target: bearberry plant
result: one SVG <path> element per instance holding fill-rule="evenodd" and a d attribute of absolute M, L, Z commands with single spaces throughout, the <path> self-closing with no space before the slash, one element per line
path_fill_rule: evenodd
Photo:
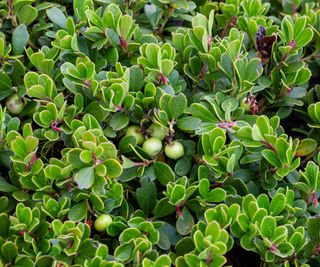
<path fill-rule="evenodd" d="M 200 0 L 0 0 L 0 266 L 47 267 L 123 267 L 220 267 L 224 266 L 291 267 L 320 266 L 320 15 L 320 2 L 316 0 L 228 0 L 222 1 Z"/>

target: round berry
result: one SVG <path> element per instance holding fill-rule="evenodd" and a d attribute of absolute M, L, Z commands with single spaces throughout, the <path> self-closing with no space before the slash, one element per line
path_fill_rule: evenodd
<path fill-rule="evenodd" d="M 112 219 L 110 215 L 104 214 L 100 215 L 95 221 L 94 226 L 97 231 L 101 232 L 105 231 L 108 225 L 112 223 Z"/>
<path fill-rule="evenodd" d="M 14 115 L 20 114 L 24 107 L 24 104 L 22 100 L 17 94 L 12 94 L 6 101 L 6 105 L 7 109 L 11 114 L 16 114 Z"/>
<path fill-rule="evenodd" d="M 161 151 L 162 147 L 162 143 L 160 139 L 151 137 L 144 142 L 142 147 L 145 152 L 151 157 L 155 157 Z"/>
<path fill-rule="evenodd" d="M 157 138 L 161 140 L 163 140 L 166 136 L 169 133 L 168 128 L 166 128 L 160 125 L 156 124 L 152 123 L 148 129 L 151 136 L 152 137 Z"/>
<path fill-rule="evenodd" d="M 126 131 L 125 135 L 128 136 L 133 136 L 135 137 L 137 141 L 137 145 L 142 145 L 145 140 L 145 138 L 141 132 L 140 127 L 139 127 L 135 125 L 131 126 L 129 126 Z"/>
<path fill-rule="evenodd" d="M 184 155 L 184 148 L 182 144 L 178 141 L 174 141 L 171 143 L 166 145 L 165 149 L 165 153 L 168 158 L 176 160 Z"/>
<path fill-rule="evenodd" d="M 249 102 L 247 98 L 243 98 L 240 102 L 240 107 L 244 108 L 245 111 L 250 111 L 250 106 Z"/>

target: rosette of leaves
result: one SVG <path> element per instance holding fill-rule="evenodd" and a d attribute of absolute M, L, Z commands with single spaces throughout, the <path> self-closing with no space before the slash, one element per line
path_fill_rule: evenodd
<path fill-rule="evenodd" d="M 71 126 L 73 119 L 81 113 L 83 109 L 83 96 L 77 93 L 74 97 L 74 105 L 67 105 L 62 93 L 58 93 L 54 83 L 47 75 L 43 74 L 39 75 L 33 72 L 29 72 L 26 76 L 25 81 L 28 96 L 33 98 L 37 102 L 36 111 L 33 115 L 33 119 L 38 125 L 44 127 L 40 129 L 35 130 L 40 138 L 40 136 L 50 141 L 57 141 L 59 138 L 61 133 L 70 134 L 72 133 Z"/>
<path fill-rule="evenodd" d="M 111 137 L 115 137 L 119 131 L 123 130 L 129 123 L 129 118 L 128 114 L 133 108 L 135 103 L 135 99 L 133 95 L 129 93 L 131 77 L 131 69 L 124 67 L 119 63 L 116 63 L 115 68 L 116 72 L 110 72 L 112 71 L 106 73 L 106 79 L 101 80 L 102 90 L 102 98 L 100 106 L 103 111 L 111 113 L 107 120 L 108 121 L 108 125 L 105 130 L 106 135 Z"/>
<path fill-rule="evenodd" d="M 24 83 L 26 88 L 26 92 L 29 97 L 34 98 L 39 101 L 41 100 L 42 104 L 45 100 L 47 102 L 54 101 L 54 99 L 58 94 L 57 88 L 56 87 L 52 79 L 46 74 L 39 74 L 35 72 L 29 72 L 25 75 L 24 79 Z M 30 55 L 30 57 L 41 57 L 41 55 L 45 55 L 41 52 L 40 52 Z M 35 63 L 33 63 L 37 65 L 37 68 L 41 68 L 39 64 L 42 62 L 35 59 L 34 58 Z M 45 66 L 48 67 L 47 63 L 45 63 Z"/>
<path fill-rule="evenodd" d="M 30 266 L 34 265 L 34 260 L 30 257 L 17 257 L 18 253 L 22 252 L 20 247 L 21 243 L 26 246 L 30 246 L 22 240 L 24 239 L 14 234 L 16 232 L 10 230 L 10 223 L 11 225 L 10 219 L 8 215 L 3 212 L 0 216 L 1 225 L 2 225 L 0 236 L 0 260 L 1 264 L 5 265 L 16 264 L 21 264 L 25 266 Z"/>
<path fill-rule="evenodd" d="M 205 211 L 204 215 L 206 219 L 207 222 L 211 222 L 213 221 L 218 222 L 221 228 L 223 228 L 227 229 L 232 224 L 235 222 L 241 211 L 241 208 L 239 204 L 235 203 L 234 203 L 229 206 L 225 204 L 219 204 L 213 208 L 210 208 Z"/>
<path fill-rule="evenodd" d="M 3 100 L 17 91 L 17 86 L 21 84 L 21 76 L 23 76 L 25 72 L 24 67 L 17 54 L 21 52 L 19 47 L 17 48 L 15 42 L 11 43 L 7 43 L 6 40 L 5 35 L 0 31 L 0 78 L 1 89 L 0 94 L 0 100 Z M 18 30 L 15 30 L 16 34 L 20 34 Z M 22 52 L 24 48 L 24 44 L 22 44 Z M 26 27 L 24 26 L 23 30 Z"/>
<path fill-rule="evenodd" d="M 214 220 L 212 221 L 204 221 L 206 222 L 201 221 L 196 225 L 193 231 L 193 241 L 195 246 L 195 250 L 190 253 L 185 254 L 183 258 L 178 257 L 175 262 L 180 265 L 183 260 L 187 266 L 223 266 L 227 261 L 224 255 L 232 248 L 233 244 L 233 240 L 228 234 L 227 230 L 221 228 L 218 222 Z M 208 217 L 205 218 L 208 219 Z"/>
<path fill-rule="evenodd" d="M 59 49 L 55 47 L 51 48 L 47 47 L 48 46 L 43 46 L 40 51 L 36 52 L 35 52 L 30 48 L 29 47 L 26 51 L 32 65 L 35 66 L 38 71 L 44 74 L 46 74 L 52 76 L 54 73 L 54 65 L 57 61 L 60 54 L 60 53 Z"/>
<path fill-rule="evenodd" d="M 108 179 L 116 178 L 120 176 L 122 170 L 121 166 L 117 160 L 117 154 L 116 147 L 105 137 L 101 128 L 96 128 L 86 129 L 85 126 L 79 126 L 74 132 L 72 139 L 76 148 L 66 149 L 66 155 L 65 160 L 67 160 L 68 168 L 66 171 L 70 176 L 71 172 L 75 174 L 74 179 L 80 189 L 88 189 L 92 187 L 98 187 L 106 183 Z M 58 166 L 50 166 L 47 175 L 54 178 L 56 175 L 56 170 Z M 65 176 L 61 173 L 60 179 Z"/>
<path fill-rule="evenodd" d="M 168 43 L 162 44 L 160 47 L 158 44 L 152 43 L 149 44 L 145 43 L 140 47 L 140 52 L 141 56 L 137 59 L 138 64 L 142 66 L 144 71 L 147 75 L 146 80 L 148 82 L 155 82 L 165 85 L 169 82 L 168 77 L 172 71 L 176 63 L 175 60 L 176 53 L 175 48 Z"/>
<path fill-rule="evenodd" d="M 157 89 L 154 83 L 147 83 L 142 90 L 135 93 L 135 101 L 134 106 L 133 106 L 131 111 L 132 117 L 133 122 L 138 123 L 143 119 L 146 113 L 147 112 L 151 109 L 158 107 L 156 99 L 158 94 L 157 93 Z"/>
<path fill-rule="evenodd" d="M 33 116 L 34 121 L 41 127 L 40 132 L 44 137 L 50 141 L 57 141 L 59 138 L 60 134 L 62 131 L 61 127 L 58 127 L 63 123 L 63 119 L 65 114 L 66 104 L 66 102 L 55 101 L 55 103 L 51 102 L 48 103 L 44 106 L 39 106 L 36 113 Z M 63 98 L 62 94 L 60 96 Z"/>
<path fill-rule="evenodd" d="M 278 25 L 274 25 L 271 20 L 269 20 L 265 13 L 268 13 L 271 4 L 267 2 L 263 2 L 259 0 L 255 0 L 253 1 L 243 1 L 241 6 L 243 10 L 244 14 L 237 18 L 237 23 L 240 29 L 247 33 L 249 38 L 254 42 L 258 42 L 258 44 L 261 39 L 266 40 L 268 45 L 261 49 L 261 47 L 258 47 L 258 54 L 257 52 L 258 57 L 262 56 L 262 58 L 265 63 L 269 63 L 270 58 L 271 54 L 270 53 L 272 49 L 273 44 L 276 40 L 275 32 L 278 30 Z M 262 39 L 258 38 L 257 40 L 257 35 L 259 31 L 259 27 L 265 30 L 267 37 L 263 36 L 261 35 Z"/>
<path fill-rule="evenodd" d="M 169 136 L 167 141 L 170 142 L 173 140 L 175 133 L 174 125 L 176 124 L 178 120 L 185 112 L 187 108 L 187 100 L 184 94 L 180 93 L 176 95 L 171 95 L 166 93 L 162 93 L 159 99 L 158 109 L 155 109 L 154 112 L 153 121 L 166 128 L 169 128 Z"/>
<path fill-rule="evenodd" d="M 167 267 L 171 266 L 171 260 L 169 256 L 167 255 L 160 255 L 156 260 L 152 261 L 150 259 L 146 258 L 143 259 L 142 264 L 143 267 L 163 267 L 161 266 Z"/>
<path fill-rule="evenodd" d="M 187 0 L 177 0 L 179 1 L 171 0 L 153 0 L 152 3 L 157 6 L 163 7 L 164 8 L 169 6 L 169 8 L 180 9 L 187 9 L 189 8 L 189 4 Z"/>
<path fill-rule="evenodd" d="M 226 145 L 226 131 L 220 128 L 215 128 L 209 133 L 204 133 L 202 136 L 202 148 L 204 153 L 203 158 L 204 162 L 215 172 L 216 181 L 222 183 L 232 176 L 239 166 L 238 162 L 242 154 L 243 149 L 241 144 L 237 139 Z"/>
<path fill-rule="evenodd" d="M 2 108 L 2 106 L 0 106 L 0 152 L 1 150 L 0 157 L 0 165 L 3 166 L 10 167 L 10 151 L 8 151 L 6 147 L 6 143 L 5 139 L 7 134 L 12 131 L 18 131 L 20 126 L 20 120 L 16 117 L 12 117 L 7 113 L 5 108 Z"/>
<path fill-rule="evenodd" d="M 188 62 L 183 67 L 184 72 L 202 88 L 209 90 L 217 90 L 232 91 L 233 96 L 242 96 L 249 92 L 255 84 L 255 81 L 259 78 L 262 73 L 261 61 L 257 58 L 250 59 L 247 55 L 242 53 L 244 35 L 235 28 L 231 29 L 228 38 L 224 38 L 221 42 L 216 42 L 212 35 L 214 20 L 214 11 L 211 11 L 208 18 L 201 14 L 199 14 L 192 19 L 192 28 L 188 32 L 183 30 L 177 31 L 173 37 L 173 41 L 183 59 Z M 232 81 L 233 75 L 236 75 L 237 79 Z"/>
<path fill-rule="evenodd" d="M 11 159 L 14 164 L 14 168 L 17 173 L 22 176 L 26 176 L 30 174 L 36 174 L 40 172 L 43 166 L 42 159 L 37 157 L 37 153 L 39 141 L 39 139 L 33 135 L 33 131 L 30 124 L 25 124 L 23 128 L 22 135 L 16 131 L 10 131 L 7 136 L 6 139 L 8 145 L 13 154 L 11 157 Z"/>
<path fill-rule="evenodd" d="M 78 26 L 79 28 L 79 25 L 75 25 L 73 20 L 70 17 L 66 19 L 64 15 L 58 8 L 54 7 L 50 9 L 53 14 L 53 18 L 57 17 L 59 19 L 55 19 L 54 18 L 54 22 L 58 25 L 60 29 L 54 34 L 55 38 L 52 42 L 52 45 L 57 48 L 63 51 L 74 51 L 79 52 L 78 39 L 77 33 L 76 32 Z M 50 12 L 49 10 L 46 12 Z"/>
<path fill-rule="evenodd" d="M 25 124 L 23 127 L 22 135 L 16 131 L 12 131 L 7 135 L 6 141 L 12 153 L 11 160 L 13 164 L 13 169 L 10 174 L 10 180 L 15 185 L 7 184 L 7 190 L 14 192 L 13 195 L 16 200 L 21 201 L 27 201 L 30 197 L 26 190 L 38 191 L 32 196 L 34 200 L 40 200 L 46 193 L 55 191 L 51 187 L 52 185 L 45 175 L 43 168 L 44 165 L 42 159 L 37 156 L 38 150 L 39 139 L 33 135 L 33 131 L 30 124 Z"/>
<path fill-rule="evenodd" d="M 50 223 L 46 221 L 41 220 L 41 212 L 39 208 L 35 207 L 32 209 L 28 207 L 21 203 L 19 203 L 16 208 L 15 216 L 10 216 L 10 234 L 15 238 L 17 243 L 23 244 L 20 252 L 27 253 L 31 256 L 29 257 L 22 257 L 26 262 L 30 261 L 37 261 L 41 259 L 36 257 L 38 253 L 43 254 L 48 253 L 51 247 L 50 241 L 48 240 L 49 234 Z"/>
<path fill-rule="evenodd" d="M 240 243 L 243 248 L 257 252 L 265 262 L 280 262 L 290 258 L 293 254 L 301 251 L 307 242 L 304 236 L 304 227 L 293 228 L 296 220 L 295 214 L 300 209 L 294 206 L 294 192 L 291 190 L 281 190 L 279 189 L 270 202 L 268 195 L 260 194 L 257 199 L 252 195 L 245 196 L 242 201 L 242 210 L 239 215 L 231 226 L 231 230 L 233 234 L 240 238 Z"/>
<path fill-rule="evenodd" d="M 90 259 L 86 259 L 84 263 L 84 265 L 85 267 L 106 266 L 119 267 L 123 267 L 123 264 L 119 262 L 108 260 L 108 255 L 109 257 L 108 250 L 108 246 L 107 246 L 103 244 L 99 244 L 99 246 L 96 250 L 94 257 Z"/>
<path fill-rule="evenodd" d="M 70 199 L 66 197 L 63 197 L 57 201 L 57 200 L 47 195 L 46 194 L 43 198 L 43 206 L 41 206 L 41 210 L 48 216 L 53 219 L 63 219 L 68 212 L 70 208 Z"/>
<path fill-rule="evenodd" d="M 142 217 L 136 216 L 130 219 L 129 219 L 127 223 L 128 227 L 123 230 L 120 235 L 119 238 L 120 245 L 116 248 L 115 253 L 115 258 L 127 264 L 133 262 L 137 264 L 141 264 L 142 260 L 149 257 L 154 260 L 156 260 L 157 252 L 153 253 L 153 246 L 158 244 L 159 240 L 159 229 L 163 224 L 160 222 L 151 222 Z M 107 232 L 110 232 L 112 228 L 112 224 L 108 226 Z"/>
<path fill-rule="evenodd" d="M 100 88 L 99 83 L 97 79 L 97 74 L 95 68 L 95 63 L 91 62 L 89 58 L 83 57 L 77 57 L 75 65 L 69 62 L 64 63 L 61 67 L 61 72 L 65 77 L 63 81 L 65 85 L 70 91 L 74 93 L 79 92 L 79 93 L 83 90 L 88 96 L 92 98 L 96 96 Z"/>
<path fill-rule="evenodd" d="M 96 10 L 87 9 L 85 13 L 90 26 L 86 29 L 85 34 L 87 38 L 93 42 L 93 48 L 102 49 L 100 48 L 105 47 L 111 46 L 121 47 L 125 53 L 136 51 L 139 46 L 139 44 L 132 41 L 132 37 L 133 37 L 138 27 L 130 15 L 126 14 L 123 15 L 122 12 L 118 6 L 114 4 L 109 4 L 107 8 L 104 11 L 101 7 Z"/>
<path fill-rule="evenodd" d="M 305 234 L 304 228 L 302 226 L 295 228 L 293 227 L 287 228 L 284 226 L 277 226 L 276 219 L 271 216 L 267 216 L 263 218 L 263 219 L 259 227 L 259 229 L 262 240 L 258 239 L 257 238 L 256 245 L 259 250 L 261 254 L 264 254 L 264 261 L 268 263 L 269 262 L 280 262 L 284 259 L 288 261 L 294 253 L 299 253 L 305 246 L 308 241 L 304 238 Z M 296 258 L 294 262 L 299 262 Z"/>
<path fill-rule="evenodd" d="M 262 162 L 263 180 L 263 187 L 270 189 L 274 188 L 279 180 L 286 176 L 300 166 L 300 157 L 313 152 L 315 148 L 313 144 L 315 140 L 310 140 L 311 148 L 309 152 L 309 141 L 305 140 L 301 141 L 300 144 L 298 139 L 293 140 L 279 130 L 279 117 L 275 116 L 269 119 L 263 115 L 256 118 L 256 123 L 252 126 L 242 126 L 235 135 L 242 139 L 247 151 L 250 151 L 251 155 L 247 155 L 242 158 L 240 162 L 243 164 L 257 161 L 262 159 L 262 157 L 266 160 L 268 164 Z M 270 166 L 273 166 L 271 171 Z"/>
<path fill-rule="evenodd" d="M 60 220 L 54 220 L 51 224 L 53 234 L 50 240 L 51 244 L 52 244 L 51 253 L 58 261 L 62 262 L 67 265 L 78 264 L 80 265 L 84 263 L 86 259 L 94 258 L 97 242 L 90 239 L 90 228 L 87 224 L 81 223 L 75 223 L 71 221 L 66 221 L 62 223 Z"/>
<path fill-rule="evenodd" d="M 285 46 L 281 48 L 281 52 L 296 54 L 302 48 L 308 44 L 313 38 L 313 32 L 311 28 L 306 26 L 307 22 L 307 18 L 304 16 L 299 17 L 294 20 L 289 16 L 285 16 L 282 21 L 281 30 L 279 34 Z"/>
<path fill-rule="evenodd" d="M 204 96 L 200 96 L 200 100 L 199 103 L 192 103 L 190 107 L 190 112 L 192 116 L 188 116 L 180 118 L 177 122 L 177 126 L 182 130 L 188 132 L 195 132 L 195 134 L 200 135 L 204 133 L 209 132 L 218 127 L 226 130 L 230 133 L 234 132 L 234 128 L 237 124 L 242 125 L 241 121 L 250 118 L 245 116 L 245 109 L 240 106 L 240 102 L 236 98 L 228 97 L 223 93 L 219 92 L 213 96 L 209 95 Z"/>
<path fill-rule="evenodd" d="M 34 0 L 31 0 L 27 1 L 13 1 L 9 6 L 9 15 L 15 16 L 16 21 L 18 17 L 19 23 L 28 25 L 30 24 L 36 20 L 38 16 L 38 10 L 34 7 L 31 5 L 36 1 Z"/>
<path fill-rule="evenodd" d="M 202 14 L 197 14 L 192 20 L 192 29 L 179 28 L 173 35 L 172 42 L 179 53 L 176 55 L 180 62 L 185 62 L 182 66 L 178 64 L 179 69 L 183 70 L 186 75 L 204 88 L 210 88 L 211 86 L 208 80 L 208 75 L 212 74 L 216 70 L 218 57 L 222 52 L 218 49 L 211 49 L 213 44 L 212 29 L 214 21 L 214 11 L 210 12 L 209 19 Z M 215 53 L 212 51 L 216 50 Z"/>
<path fill-rule="evenodd" d="M 308 110 L 308 114 L 312 122 L 313 123 L 308 124 L 310 127 L 315 128 L 320 128 L 320 102 L 316 102 L 309 105 Z"/>
<path fill-rule="evenodd" d="M 144 7 L 145 12 L 144 13 L 148 20 L 140 22 L 143 25 L 149 29 L 151 25 L 155 33 L 160 35 L 168 29 L 169 31 L 173 28 L 179 28 L 180 25 L 182 25 L 184 20 L 188 14 L 196 8 L 195 2 L 188 0 L 153 0 L 146 3 Z"/>
<path fill-rule="evenodd" d="M 177 232 L 182 235 L 187 235 L 191 230 L 194 224 L 194 219 L 189 210 L 188 205 L 188 200 L 193 194 L 197 190 L 198 186 L 196 185 L 188 185 L 189 181 L 188 181 L 187 177 L 183 177 L 178 181 L 167 184 L 167 190 L 164 194 L 168 197 L 167 198 L 168 203 L 172 205 L 172 207 L 168 209 L 166 213 L 170 212 L 170 210 L 175 211 L 178 218 L 176 224 Z M 164 198 L 158 204 L 158 208 L 156 205 L 155 215 L 158 217 L 161 213 L 156 209 L 160 209 L 159 205 L 163 204 Z M 171 208 L 174 207 L 174 209 Z"/>
<path fill-rule="evenodd" d="M 311 77 L 311 72 L 305 63 L 305 62 L 299 60 L 303 52 L 303 48 L 307 46 L 311 41 L 313 37 L 313 32 L 311 28 L 307 26 L 307 18 L 304 16 L 297 18 L 295 20 L 288 16 L 282 18 L 281 27 L 278 33 L 283 43 L 278 48 L 278 53 L 274 53 L 274 60 L 278 63 L 274 67 L 271 73 L 271 79 L 273 87 L 273 90 L 266 95 L 267 100 L 272 104 L 271 107 L 282 107 L 279 114 L 283 117 L 288 115 L 294 105 L 301 105 L 304 103 L 300 99 L 306 95 L 305 85 Z M 284 107 L 289 107 L 289 110 L 284 110 Z"/>
<path fill-rule="evenodd" d="M 86 219 L 90 221 L 94 211 L 109 212 L 121 206 L 123 199 L 123 189 L 122 185 L 112 180 L 106 184 L 105 180 L 101 180 L 99 177 L 93 182 L 97 183 L 88 191 L 74 186 L 74 179 L 70 175 L 72 167 L 71 165 L 67 165 L 67 153 L 63 152 L 62 160 L 52 158 L 44 170 L 49 180 L 53 180 L 60 190 L 67 192 L 72 192 L 73 198 L 55 200 L 46 196 L 44 197 L 44 212 L 48 213 L 52 216 L 58 216 L 56 218 L 67 215 L 70 220 L 77 222 Z M 91 210 L 91 215 L 87 215 L 88 210 Z M 70 199 L 75 202 L 70 203 Z M 86 178 L 93 179 L 90 176 Z"/>
<path fill-rule="evenodd" d="M 241 10 L 240 5 L 240 1 L 238 0 L 227 0 L 227 1 L 219 3 L 219 10 L 220 8 L 222 14 L 217 15 L 216 19 L 218 23 L 218 25 L 222 28 L 229 27 L 229 30 L 235 23 L 235 21 L 238 15 L 240 15 Z"/>
<path fill-rule="evenodd" d="M 318 197 L 320 186 L 320 179 L 319 166 L 317 166 L 315 162 L 311 161 L 309 161 L 304 171 L 300 170 L 300 175 L 297 180 L 293 183 L 296 188 L 300 191 L 302 199 L 304 199 L 308 207 L 310 204 L 309 209 L 313 212 L 314 212 L 318 213 L 318 209 L 317 209 L 319 205 L 318 201 Z"/>

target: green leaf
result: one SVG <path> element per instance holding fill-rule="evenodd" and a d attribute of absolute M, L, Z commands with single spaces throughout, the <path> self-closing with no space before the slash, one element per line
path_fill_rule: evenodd
<path fill-rule="evenodd" d="M 300 141 L 300 142 L 296 151 L 295 156 L 300 157 L 306 156 L 312 153 L 316 150 L 317 146 L 317 142 L 313 139 L 307 138 Z"/>
<path fill-rule="evenodd" d="M 62 11 L 56 7 L 52 7 L 46 11 L 48 17 L 52 22 L 56 24 L 61 28 L 66 28 L 66 18 Z"/>
<path fill-rule="evenodd" d="M 212 190 L 207 194 L 206 198 L 208 202 L 212 202 L 216 203 L 221 202 L 225 200 L 227 196 L 227 194 L 225 190 L 221 188 L 216 188 Z"/>
<path fill-rule="evenodd" d="M 193 103 L 190 108 L 190 113 L 191 111 L 192 116 L 200 119 L 203 121 L 207 122 L 211 122 L 215 123 L 219 121 L 207 108 L 202 105 L 198 103 Z"/>
<path fill-rule="evenodd" d="M 185 112 L 185 111 L 187 107 L 187 100 L 185 95 L 181 93 L 179 94 L 171 97 L 171 98 L 168 104 L 169 104 L 169 108 L 171 117 L 172 119 L 176 119 Z"/>
<path fill-rule="evenodd" d="M 224 111 L 228 111 L 228 110 L 232 112 L 233 111 L 237 109 L 239 105 L 239 101 L 238 100 L 233 98 L 229 98 L 229 99 L 224 100 L 221 105 L 221 106 Z"/>
<path fill-rule="evenodd" d="M 18 136 L 13 140 L 11 146 L 12 146 L 12 150 L 17 157 L 24 159 L 24 157 L 26 157 L 28 153 L 28 148 L 25 142 L 22 137 Z"/>
<path fill-rule="evenodd" d="M 24 24 L 20 24 L 14 31 L 12 37 L 12 38 L 13 53 L 16 55 L 22 54 L 29 40 L 29 34 L 27 30 L 27 28 Z"/>
<path fill-rule="evenodd" d="M 253 82 L 257 80 L 262 73 L 263 69 L 263 68 L 261 65 L 261 60 L 257 58 L 252 58 L 247 65 L 246 70 L 246 75 L 245 80 L 250 81 L 248 82 Z"/>
<path fill-rule="evenodd" d="M 184 207 L 181 213 L 182 214 L 178 214 L 178 218 L 176 222 L 176 224 L 177 232 L 182 235 L 187 235 L 191 230 L 194 224 L 194 220 L 192 216 L 187 207 Z"/>
<path fill-rule="evenodd" d="M 20 23 L 24 23 L 25 25 L 29 25 L 36 20 L 36 19 L 38 15 L 38 10 L 34 7 L 30 5 L 24 5 L 23 8 L 20 9 L 18 13 L 18 18 L 19 16 Z"/>
<path fill-rule="evenodd" d="M 111 178 L 117 178 L 121 175 L 122 171 L 122 167 L 120 163 L 117 160 L 113 159 L 107 159 L 104 163 L 107 169 L 107 176 L 109 176 Z"/>
<path fill-rule="evenodd" d="M 212 264 L 210 264 L 210 267 L 220 267 L 224 266 L 227 261 L 225 257 L 221 255 L 214 255 L 211 260 L 212 260 Z"/>
<path fill-rule="evenodd" d="M 4 178 L 0 176 L 0 191 L 3 192 L 13 192 L 17 190 L 18 190 L 18 188 L 7 182 Z"/>
<path fill-rule="evenodd" d="M 93 185 L 94 181 L 94 171 L 93 167 L 86 167 L 77 172 L 74 178 L 75 181 L 80 189 L 87 189 L 91 187 Z"/>
<path fill-rule="evenodd" d="M 173 188 L 170 195 L 170 202 L 172 202 L 172 204 L 176 206 L 177 205 L 184 199 L 186 195 L 186 191 L 184 186 L 182 185 L 176 184 Z"/>
<path fill-rule="evenodd" d="M 16 257 L 18 253 L 18 249 L 16 245 L 12 242 L 10 241 L 8 241 L 1 246 L 1 251 L 2 255 L 7 261 L 11 261 Z"/>
<path fill-rule="evenodd" d="M 261 223 L 260 229 L 263 236 L 268 238 L 270 239 L 272 238 L 276 228 L 276 222 L 275 218 L 270 216 L 265 216 L 267 217 L 264 217 Z"/>
<path fill-rule="evenodd" d="M 306 224 L 306 228 L 309 236 L 312 236 L 315 243 L 318 243 L 320 239 L 320 216 L 313 216 L 308 218 Z"/>
<path fill-rule="evenodd" d="M 158 267 L 171 266 L 171 260 L 169 256 L 167 255 L 161 255 L 161 256 L 157 258 L 154 264 L 154 267 Z"/>
<path fill-rule="evenodd" d="M 4 238 L 5 240 L 8 236 L 8 235 L 10 224 L 10 220 L 7 214 L 3 213 L 1 214 L 0 215 L 0 226 L 1 224 L 0 231 L 0 237 Z M 3 204 L 2 202 L 1 204 Z"/>
<path fill-rule="evenodd" d="M 68 213 L 68 219 L 72 221 L 77 222 L 83 220 L 87 215 L 87 208 L 85 202 L 81 202 L 81 203 L 76 204 L 71 207 Z"/>
<path fill-rule="evenodd" d="M 146 181 L 142 183 L 142 187 L 137 189 L 136 193 L 137 201 L 140 207 L 145 213 L 147 215 L 151 213 L 156 204 L 157 192 L 155 184 L 152 182 Z"/>
<path fill-rule="evenodd" d="M 157 160 L 154 164 L 154 169 L 157 180 L 163 185 L 165 186 L 168 182 L 173 181 L 175 180 L 175 176 L 174 173 L 170 167 L 170 166 L 165 163 L 158 161 Z"/>
<path fill-rule="evenodd" d="M 130 69 L 130 90 L 135 91 L 139 91 L 142 87 L 144 84 L 144 77 L 142 69 L 137 66 L 132 66 Z"/>
<path fill-rule="evenodd" d="M 175 173 L 179 176 L 182 176 L 187 175 L 192 167 L 193 162 L 192 161 L 192 157 L 190 156 L 185 156 L 181 158 L 176 162 L 174 169 Z"/>
<path fill-rule="evenodd" d="M 281 193 L 277 193 L 272 199 L 270 204 L 269 209 L 271 215 L 276 216 L 280 214 L 284 209 L 286 205 L 286 199 L 285 195 Z"/>
<path fill-rule="evenodd" d="M 122 261 L 126 261 L 130 259 L 132 252 L 133 252 L 134 244 L 124 244 L 119 246 L 118 246 L 115 251 L 114 254 L 116 258 Z"/>
<path fill-rule="evenodd" d="M 294 85 L 302 85 L 308 82 L 312 74 L 310 70 L 307 68 L 303 68 L 299 70 L 297 74 L 296 79 L 294 81 Z"/>
<path fill-rule="evenodd" d="M 129 121 L 129 118 L 127 114 L 126 113 L 122 113 L 118 112 L 119 113 L 115 113 L 111 118 L 110 123 L 110 128 L 111 126 L 113 130 L 118 131 L 124 128 L 128 125 Z"/>
<path fill-rule="evenodd" d="M 198 129 L 200 125 L 201 121 L 201 119 L 193 117 L 182 117 L 184 118 L 179 118 L 177 122 L 177 127 L 183 131 L 188 132 L 192 132 Z"/>
<path fill-rule="evenodd" d="M 193 240 L 188 236 L 181 238 L 177 243 L 175 249 L 178 256 L 184 255 L 194 250 L 195 246 Z"/>
<path fill-rule="evenodd" d="M 305 46 L 312 40 L 313 36 L 313 30 L 311 28 L 307 28 L 303 30 L 300 34 L 296 40 L 296 45 L 299 47 L 303 47 Z"/>
<path fill-rule="evenodd" d="M 175 207 L 171 204 L 169 202 L 167 198 L 164 198 L 157 202 L 154 213 L 155 218 L 159 218 L 164 217 L 168 215 L 173 214 L 175 211 Z"/>
<path fill-rule="evenodd" d="M 276 154 L 272 151 L 268 149 L 266 149 L 262 151 L 262 154 L 265 159 L 272 165 L 275 167 L 281 167 L 281 163 L 278 158 Z"/>
<path fill-rule="evenodd" d="M 5 71 L 0 71 L 0 100 L 2 100 L 11 95 L 14 91 L 12 89 L 12 83 L 10 78 L 7 73 L 3 72 Z"/>
<path fill-rule="evenodd" d="M 128 228 L 124 230 L 119 237 L 119 241 L 125 243 L 129 243 L 142 235 L 140 231 L 136 228 Z"/>

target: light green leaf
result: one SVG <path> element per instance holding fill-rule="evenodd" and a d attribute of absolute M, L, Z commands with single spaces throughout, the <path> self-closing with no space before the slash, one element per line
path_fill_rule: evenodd
<path fill-rule="evenodd" d="M 12 38 L 13 53 L 16 55 L 22 54 L 29 40 L 29 34 L 27 30 L 27 27 L 23 24 L 21 24 L 14 30 Z"/>

